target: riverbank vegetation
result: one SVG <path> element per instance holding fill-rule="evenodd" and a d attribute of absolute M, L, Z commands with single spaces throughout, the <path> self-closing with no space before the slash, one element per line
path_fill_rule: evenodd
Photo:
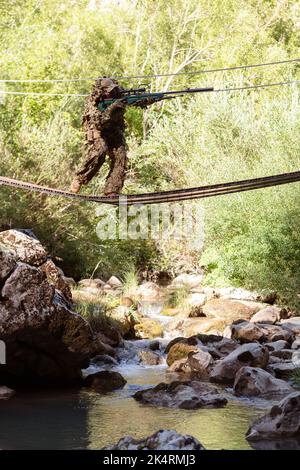
<path fill-rule="evenodd" d="M 228 0 L 210 2 L 177 0 L 152 2 L 148 0 L 112 2 L 81 0 L 14 1 L 1 3 L 0 38 L 1 79 L 49 79 L 114 75 L 141 75 L 180 72 L 291 59 L 298 55 L 300 10 L 297 2 L 265 0 L 242 1 Z M 204 207 L 205 241 L 203 249 L 190 249 L 184 241 L 98 240 L 95 229 L 99 219 L 94 205 L 1 188 L 0 228 L 30 227 L 55 255 L 66 273 L 77 278 L 95 275 L 106 278 L 113 274 L 128 279 L 128 287 L 137 280 L 126 272 L 151 272 L 168 271 L 174 273 L 205 268 L 206 282 L 218 286 L 233 284 L 258 289 L 274 289 L 293 307 L 299 306 L 300 251 L 299 232 L 300 202 L 300 185 L 296 184 L 211 199 L 197 204 Z M 129 110 L 127 135 L 130 161 L 125 191 L 130 193 L 196 186 L 298 170 L 300 151 L 299 84 L 244 92 L 205 94 L 183 98 L 152 107 L 146 111 Z M 71 96 L 34 96 L 0 95 L 0 174 L 49 186 L 67 189 L 80 159 L 83 139 L 80 120 L 84 98 Z M 197 75 L 185 75 L 122 82 L 126 86 L 136 87 L 146 82 L 151 91 L 207 86 L 217 88 L 295 80 L 299 77 L 299 62 L 276 66 Z M 89 93 L 92 81 L 1 84 L 2 90 L 54 93 Z M 86 188 L 87 193 L 101 193 L 105 171 Z"/>

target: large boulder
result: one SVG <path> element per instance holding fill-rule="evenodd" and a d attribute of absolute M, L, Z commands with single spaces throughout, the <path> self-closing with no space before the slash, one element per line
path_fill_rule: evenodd
<path fill-rule="evenodd" d="M 131 436 L 126 436 L 122 438 L 115 444 L 104 448 L 103 450 L 176 450 L 204 450 L 204 448 L 200 442 L 195 438 L 189 435 L 181 435 L 172 430 L 160 430 L 149 437 L 142 439 L 136 439 Z"/>
<path fill-rule="evenodd" d="M 234 300 L 221 298 L 217 298 L 208 301 L 202 308 L 203 314 L 210 318 L 215 318 L 222 319 L 228 323 L 235 320 L 242 319 L 250 319 L 252 315 L 262 308 L 262 305 L 255 302 L 241 301 Z"/>
<path fill-rule="evenodd" d="M 225 406 L 228 400 L 215 389 L 206 384 L 196 381 L 176 381 L 169 384 L 163 383 L 158 384 L 156 387 L 138 391 L 134 394 L 134 398 L 138 401 L 144 404 L 173 408 L 187 409 L 210 408 L 217 408 Z"/>
<path fill-rule="evenodd" d="M 226 328 L 224 332 L 224 336 L 234 339 L 243 343 L 256 341 L 261 342 L 276 342 L 280 340 L 289 342 L 290 344 L 294 338 L 293 332 L 289 330 L 284 328 L 280 325 L 273 325 L 266 323 L 253 323 L 246 321 L 240 321 L 236 321 Z"/>
<path fill-rule="evenodd" d="M 47 259 L 47 253 L 45 249 L 39 241 L 35 236 L 32 231 L 28 230 L 8 230 L 6 231 L 0 232 L 0 243 L 5 246 L 6 249 L 14 253 L 14 257 L 16 261 L 20 261 L 35 266 L 39 266 L 43 264 Z"/>
<path fill-rule="evenodd" d="M 203 317 L 202 306 L 199 311 L 197 308 L 197 316 L 195 319 L 195 310 L 192 308 L 190 318 L 186 319 L 180 324 L 175 325 L 176 329 L 182 332 L 186 336 L 191 336 L 199 334 L 217 334 L 221 335 L 224 330 L 226 326 L 226 321 L 221 318 L 211 318 Z"/>
<path fill-rule="evenodd" d="M 69 299 L 49 281 L 43 267 L 46 261 L 46 252 L 36 239 L 24 233 L 15 231 L 9 231 L 0 233 L 2 258 L 9 259 L 10 269 L 2 282 L 0 294 L 0 338 L 6 345 L 6 364 L 0 365 L 0 377 L 4 383 L 27 382 L 34 381 L 38 383 L 52 383 L 56 381 L 60 383 L 72 382 L 80 379 L 80 370 L 88 365 L 89 358 L 97 353 L 98 345 L 87 322 L 71 309 Z M 3 250 L 6 242 L 8 246 Z"/>
<path fill-rule="evenodd" d="M 62 270 L 55 265 L 48 255 L 47 252 L 31 230 L 9 230 L 0 233 L 0 279 L 6 277 L 9 272 L 13 267 L 16 261 L 38 267 L 44 272 L 49 283 L 62 293 L 72 306 L 72 293 Z"/>
<path fill-rule="evenodd" d="M 300 437 L 300 392 L 295 392 L 290 394 L 277 404 L 271 408 L 270 412 L 257 420 L 251 425 L 246 435 L 247 440 L 258 440 L 282 438 Z"/>
<path fill-rule="evenodd" d="M 245 366 L 241 368 L 236 375 L 233 388 L 236 396 L 258 396 L 262 398 L 269 398 L 271 399 L 280 398 L 292 392 L 293 388 L 288 384 L 285 381 L 274 378 L 270 373 L 262 369 Z"/>
<path fill-rule="evenodd" d="M 236 374 L 242 367 L 247 366 L 264 368 L 267 366 L 269 358 L 269 353 L 267 348 L 257 343 L 248 343 L 239 347 L 222 360 L 218 361 L 211 372 L 210 379 L 213 382 L 229 384 L 233 384 Z"/>

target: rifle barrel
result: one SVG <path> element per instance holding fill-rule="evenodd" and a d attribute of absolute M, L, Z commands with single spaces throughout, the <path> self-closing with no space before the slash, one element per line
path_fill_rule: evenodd
<path fill-rule="evenodd" d="M 172 91 L 162 92 L 162 94 L 167 95 L 183 94 L 188 93 L 208 92 L 210 92 L 214 90 L 214 88 L 212 87 L 207 87 L 205 88 L 195 88 L 182 90 L 178 90 Z"/>

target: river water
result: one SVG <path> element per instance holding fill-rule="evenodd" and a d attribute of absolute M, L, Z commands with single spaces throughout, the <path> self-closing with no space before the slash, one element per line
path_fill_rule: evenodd
<path fill-rule="evenodd" d="M 133 393 L 141 388 L 157 384 L 163 381 L 170 381 L 175 378 L 167 373 L 165 365 L 155 366 L 142 366 L 135 363 L 133 355 L 114 369 L 120 371 L 127 381 L 125 388 L 105 395 L 101 395 L 90 390 L 61 390 L 20 392 L 10 400 L 0 402 L 0 449 L 99 449 L 106 445 L 113 443 L 123 436 L 129 434 L 139 438 L 148 436 L 160 429 L 174 429 L 178 432 L 195 436 L 208 449 L 248 449 L 249 445 L 243 436 L 253 419 L 265 412 L 270 403 L 263 402 L 259 403 L 248 400 L 231 399 L 225 408 L 217 409 L 183 410 L 160 408 L 141 405 L 132 398 Z M 129 341 L 127 346 L 130 351 Z M 144 348 L 145 344 L 139 344 Z"/>
<path fill-rule="evenodd" d="M 160 429 L 173 429 L 180 433 L 193 435 L 208 449 L 249 449 L 250 447 L 244 436 L 251 422 L 269 409 L 272 403 L 262 400 L 236 399 L 229 391 L 224 390 L 229 401 L 226 407 L 217 409 L 182 410 L 145 406 L 131 398 L 137 390 L 164 382 L 170 382 L 178 377 L 168 373 L 166 364 L 151 366 L 143 366 L 138 361 L 138 351 L 149 348 L 149 340 L 125 341 L 124 347 L 118 350 L 119 365 L 112 367 L 121 373 L 127 381 L 124 389 L 103 395 L 88 389 L 33 391 L 19 392 L 9 401 L 0 401 L 0 449 L 100 449 L 104 446 L 117 442 L 124 435 L 131 435 L 137 438 L 146 437 Z M 90 373 L 110 366 L 90 366 Z M 161 341 L 161 352 L 168 340 Z M 155 317 L 159 317 L 159 312 L 155 312 Z"/>

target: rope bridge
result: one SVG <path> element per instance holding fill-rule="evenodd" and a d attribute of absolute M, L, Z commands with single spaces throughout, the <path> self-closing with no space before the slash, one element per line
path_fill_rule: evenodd
<path fill-rule="evenodd" d="M 205 198 L 259 189 L 291 183 L 300 181 L 300 171 L 281 174 L 232 182 L 182 189 L 140 194 L 132 194 L 128 195 L 124 194 L 117 196 L 103 196 L 80 194 L 75 194 L 71 192 L 22 181 L 2 176 L 0 176 L 0 185 L 42 193 L 52 196 L 57 196 L 90 202 L 103 203 L 113 205 L 153 204 L 160 203 L 178 202 L 182 201 Z"/>

